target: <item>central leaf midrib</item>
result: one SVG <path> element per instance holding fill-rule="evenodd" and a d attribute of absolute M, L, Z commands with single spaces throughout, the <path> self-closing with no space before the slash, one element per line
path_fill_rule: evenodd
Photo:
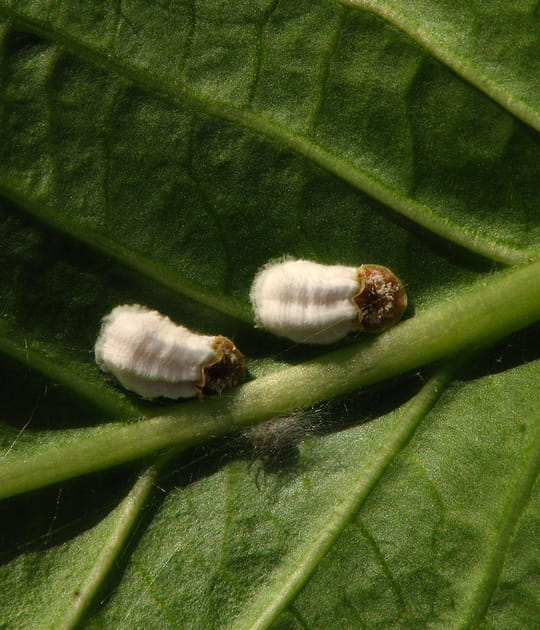
<path fill-rule="evenodd" d="M 203 403 L 189 402 L 169 407 L 167 414 L 127 425 L 101 427 L 97 435 L 92 431 L 77 444 L 44 451 L 23 462 L 19 456 L 4 464 L 0 478 L 0 496 L 7 497 L 68 478 L 76 474 L 85 474 L 148 455 L 166 446 L 175 445 L 186 448 L 206 440 L 322 401 L 361 387 L 370 385 L 470 348 L 484 348 L 504 336 L 540 319 L 540 262 L 493 275 L 458 300 L 445 302 L 396 326 L 369 342 L 336 350 L 312 360 L 254 380 L 217 398 L 210 398 Z M 80 448 L 93 450 L 93 457 L 80 459 Z"/>
<path fill-rule="evenodd" d="M 59 44 L 65 49 L 137 85 L 174 106 L 186 104 L 208 114 L 239 125 L 284 146 L 288 149 L 301 155 L 349 184 L 381 202 L 439 236 L 490 259 L 507 264 L 525 262 L 532 254 L 527 250 L 519 250 L 485 239 L 481 234 L 470 234 L 454 223 L 423 204 L 404 197 L 383 182 L 303 136 L 246 108 L 235 107 L 208 95 L 189 91 L 185 86 L 173 88 L 137 68 L 125 63 L 121 63 L 101 52 L 44 24 L 20 15 L 7 7 L 0 7 L 0 11 L 15 23 L 48 40 Z"/>

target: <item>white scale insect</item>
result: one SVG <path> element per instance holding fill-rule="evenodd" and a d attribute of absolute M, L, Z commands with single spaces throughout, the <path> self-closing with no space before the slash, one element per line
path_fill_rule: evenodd
<path fill-rule="evenodd" d="M 363 265 L 357 268 L 337 265 L 324 265 L 305 260 L 284 260 L 269 263 L 260 269 L 253 282 L 250 296 L 257 324 L 275 334 L 298 342 L 320 344 L 333 343 L 353 331 L 380 332 L 399 322 L 407 306 L 407 296 L 399 279 L 388 268 L 378 265 Z"/>
<path fill-rule="evenodd" d="M 298 342 L 321 344 L 336 342 L 352 331 L 380 332 L 397 323 L 407 307 L 407 297 L 400 281 L 388 268 L 378 265 L 363 265 L 357 268 L 337 265 L 324 265 L 304 260 L 284 260 L 266 264 L 255 277 L 250 294 L 257 324 L 276 334 Z M 95 360 L 103 371 L 110 373 L 127 389 L 149 399 L 161 397 L 176 399 L 218 392 L 245 381 L 245 365 L 243 356 L 227 337 L 200 335 L 173 323 L 168 317 L 139 305 L 121 305 L 103 318 L 103 324 L 95 346 Z"/>
<path fill-rule="evenodd" d="M 95 345 L 95 356 L 98 366 L 104 371 L 110 373 L 127 389 L 147 399 L 162 397 L 174 399 L 192 397 L 206 393 L 219 393 L 244 381 L 245 375 L 244 359 L 231 340 L 222 336 L 207 336 L 194 333 L 184 327 L 174 324 L 168 317 L 140 305 L 124 305 L 114 308 L 103 320 L 102 327 Z"/>

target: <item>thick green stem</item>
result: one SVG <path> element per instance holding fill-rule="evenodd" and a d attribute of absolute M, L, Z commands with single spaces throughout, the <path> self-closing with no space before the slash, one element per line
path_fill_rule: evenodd
<path fill-rule="evenodd" d="M 166 415 L 128 424 L 119 424 L 72 432 L 72 438 L 64 445 L 38 452 L 30 458 L 19 456 L 13 449 L 0 468 L 0 497 L 6 497 L 79 475 L 95 471 L 145 456 L 165 447 L 173 445 L 188 447 L 214 436 L 225 434 L 241 428 L 391 377 L 474 346 L 485 346 L 540 319 L 540 262 L 489 276 L 479 285 L 406 321 L 385 333 L 356 345 L 328 353 L 317 359 L 253 381 L 221 397 L 181 404 L 169 408 Z"/>

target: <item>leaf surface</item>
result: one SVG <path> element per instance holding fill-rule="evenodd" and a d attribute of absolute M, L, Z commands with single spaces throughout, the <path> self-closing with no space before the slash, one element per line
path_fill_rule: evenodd
<path fill-rule="evenodd" d="M 0 353 L 4 395 L 0 403 L 0 489 L 2 501 L 0 564 L 0 628 L 173 629 L 439 628 L 534 629 L 540 616 L 539 501 L 540 429 L 538 326 L 524 329 L 539 318 L 540 171 L 537 3 L 480 3 L 293 0 L 90 3 L 0 0 L 0 214 Z M 345 340 L 329 351 L 290 343 L 253 328 L 248 296 L 252 276 L 263 263 L 286 254 L 326 263 L 387 265 L 405 281 L 411 304 L 405 322 L 377 338 Z M 247 354 L 250 383 L 218 399 L 156 406 L 125 393 L 96 369 L 91 353 L 102 315 L 121 303 L 143 303 L 204 334 L 227 334 Z M 162 474 L 171 453 L 157 453 L 170 442 L 183 450 Z"/>

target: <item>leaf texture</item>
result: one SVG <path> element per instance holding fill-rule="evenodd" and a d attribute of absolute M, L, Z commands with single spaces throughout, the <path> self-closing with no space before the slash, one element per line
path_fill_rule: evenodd
<path fill-rule="evenodd" d="M 15 494 L 14 470 L 21 470 L 29 493 L 3 500 L 0 509 L 0 628 L 253 630 L 471 628 L 513 630 L 536 628 L 540 617 L 539 501 L 540 429 L 538 325 L 519 331 L 538 318 L 540 219 L 538 3 L 356 0 L 197 0 L 100 2 L 0 0 L 0 356 L 0 485 L 5 495 Z M 253 327 L 248 297 L 251 280 L 261 264 L 284 255 L 346 265 L 384 264 L 405 281 L 411 306 L 403 323 L 383 337 L 345 340 L 330 352 L 283 341 Z M 121 303 L 142 303 L 203 334 L 227 334 L 247 356 L 251 384 L 212 401 L 156 406 L 125 393 L 96 369 L 92 348 L 104 314 Z M 156 452 L 154 426 L 164 427 L 158 447 L 171 439 L 185 450 L 174 459 Z M 499 278 L 520 279 L 507 294 L 496 294 Z M 150 460 L 133 464 L 129 451 Z M 280 418 L 256 426 L 276 411 Z"/>

